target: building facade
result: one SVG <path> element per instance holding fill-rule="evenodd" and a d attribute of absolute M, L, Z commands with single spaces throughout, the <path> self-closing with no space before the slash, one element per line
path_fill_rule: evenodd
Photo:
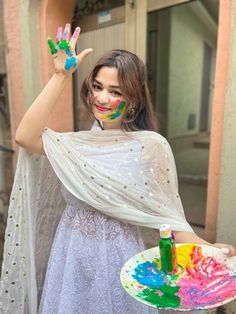
<path fill-rule="evenodd" d="M 236 219 L 235 202 L 236 181 L 233 176 L 236 171 L 236 108 L 234 104 L 236 77 L 236 38 L 236 4 L 234 0 L 219 0 L 219 22 L 209 12 L 209 0 L 196 1 L 184 0 L 151 0 L 115 1 L 116 5 L 110 0 L 110 6 L 86 11 L 84 7 L 85 1 L 67 0 L 25 0 L 21 1 L 9 0 L 0 4 L 0 23 L 3 30 L 0 34 L 0 79 L 1 83 L 0 104 L 0 209 L 6 217 L 7 196 L 10 192 L 17 152 L 14 136 L 17 127 L 24 113 L 49 79 L 53 72 L 51 58 L 48 52 L 47 35 L 54 36 L 58 26 L 69 22 L 81 25 L 82 31 L 79 43 L 79 49 L 90 47 L 94 48 L 94 52 L 81 67 L 77 74 L 61 95 L 48 125 L 58 131 L 69 131 L 89 128 L 93 119 L 82 107 L 79 98 L 79 90 L 83 79 L 95 60 L 105 51 L 114 48 L 120 48 L 132 51 L 145 61 L 151 72 L 150 87 L 154 104 L 163 126 L 163 133 L 171 143 L 181 168 L 181 146 L 185 148 L 194 137 L 194 142 L 199 143 L 199 134 L 208 136 L 208 143 L 207 166 L 204 173 L 208 178 L 199 179 L 193 172 L 189 179 L 183 170 L 183 193 L 190 193 L 184 184 L 199 180 L 205 183 L 205 189 L 196 194 L 197 200 L 205 193 L 203 200 L 205 208 L 204 214 L 205 238 L 209 241 L 227 242 L 236 246 Z M 227 313 L 233 313 L 236 304 L 228 305 Z M 209 71 L 205 73 L 201 70 L 208 67 Z M 188 150 L 188 155 L 184 155 L 184 159 L 192 153 Z M 165 58 L 167 50 L 169 58 Z"/>

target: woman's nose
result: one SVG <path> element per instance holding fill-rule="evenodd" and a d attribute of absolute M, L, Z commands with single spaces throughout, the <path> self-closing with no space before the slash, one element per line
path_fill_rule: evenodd
<path fill-rule="evenodd" d="M 109 97 L 108 93 L 104 90 L 100 92 L 99 93 L 97 97 L 98 102 L 99 100 L 99 103 L 104 104 L 109 102 Z"/>

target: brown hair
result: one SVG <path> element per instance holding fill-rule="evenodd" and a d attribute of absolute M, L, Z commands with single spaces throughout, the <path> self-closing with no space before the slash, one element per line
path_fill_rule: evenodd
<path fill-rule="evenodd" d="M 157 131 L 157 124 L 151 101 L 149 90 L 147 84 L 147 77 L 145 65 L 135 54 L 124 50 L 113 50 L 105 54 L 98 60 L 93 69 L 86 79 L 83 82 L 80 94 L 83 103 L 88 110 L 92 113 L 92 104 L 91 99 L 93 82 L 97 74 L 102 67 L 115 67 L 118 72 L 118 79 L 120 88 L 127 104 L 127 109 L 121 120 L 121 129 L 128 131 L 148 130 Z"/>

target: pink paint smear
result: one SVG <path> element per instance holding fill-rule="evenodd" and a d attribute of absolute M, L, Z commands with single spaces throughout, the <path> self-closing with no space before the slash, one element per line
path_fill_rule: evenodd
<path fill-rule="evenodd" d="M 183 306 L 195 308 L 213 304 L 225 302 L 225 300 L 230 299 L 236 295 L 236 280 L 234 277 L 230 276 L 227 267 L 227 263 L 223 261 L 221 263 L 212 257 L 205 257 L 202 253 L 200 248 L 194 247 L 191 256 L 191 264 L 193 264 L 193 267 L 187 266 L 185 274 L 179 279 L 178 284 L 180 288 L 178 295 L 181 299 L 181 305 Z"/>

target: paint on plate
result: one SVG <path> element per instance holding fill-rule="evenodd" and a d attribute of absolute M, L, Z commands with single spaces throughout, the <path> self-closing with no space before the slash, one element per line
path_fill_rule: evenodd
<path fill-rule="evenodd" d="M 140 301 L 154 307 L 188 310 L 194 310 L 212 308 L 229 301 L 236 297 L 236 283 L 235 272 L 230 271 L 227 258 L 212 256 L 207 253 L 207 246 L 202 246 L 190 244 L 176 246 L 176 251 L 178 266 L 178 273 L 174 275 L 165 275 L 161 270 L 160 262 L 159 258 L 153 258 L 154 254 L 148 257 L 144 253 L 150 251 L 150 249 L 133 257 L 122 269 L 121 278 L 122 283 L 127 292 Z M 204 253 L 202 247 L 205 247 Z M 156 257 L 158 252 L 156 248 Z"/>

